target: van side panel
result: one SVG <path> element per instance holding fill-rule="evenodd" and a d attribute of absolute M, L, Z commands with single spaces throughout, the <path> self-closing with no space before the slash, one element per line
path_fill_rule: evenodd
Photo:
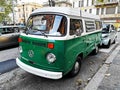
<path fill-rule="evenodd" d="M 95 49 L 95 45 L 96 45 L 100 44 L 101 40 L 101 32 L 98 32 L 90 34 L 87 35 L 72 39 L 65 41 L 65 67 L 66 65 L 65 69 L 65 73 L 69 72 L 72 68 L 75 62 L 78 55 L 82 53 L 83 54 L 83 58 L 87 56 L 89 54 Z"/>

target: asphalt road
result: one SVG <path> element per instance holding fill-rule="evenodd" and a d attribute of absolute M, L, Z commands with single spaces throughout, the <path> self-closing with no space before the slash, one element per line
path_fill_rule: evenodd
<path fill-rule="evenodd" d="M 80 72 L 76 77 L 72 78 L 68 78 L 67 76 L 62 78 L 63 79 L 57 80 L 53 80 L 47 79 L 30 74 L 19 68 L 15 69 L 10 72 L 0 75 L 0 90 L 82 90 L 86 85 L 89 81 L 94 75 L 104 62 L 108 56 L 108 53 L 100 52 L 99 51 L 98 55 L 89 55 L 87 58 L 86 57 L 82 63 L 81 71 Z"/>

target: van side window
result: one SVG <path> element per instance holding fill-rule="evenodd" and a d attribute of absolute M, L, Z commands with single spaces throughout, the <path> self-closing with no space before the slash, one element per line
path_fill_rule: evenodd
<path fill-rule="evenodd" d="M 98 30 L 102 28 L 102 23 L 99 21 L 95 21 L 96 26 L 96 30 Z"/>
<path fill-rule="evenodd" d="M 82 20 L 76 19 L 70 19 L 70 35 L 73 35 L 77 33 L 78 32 L 82 33 L 83 31 Z"/>
<path fill-rule="evenodd" d="M 94 21 L 85 21 L 86 31 L 87 32 L 91 32 L 95 30 L 95 25 Z"/>

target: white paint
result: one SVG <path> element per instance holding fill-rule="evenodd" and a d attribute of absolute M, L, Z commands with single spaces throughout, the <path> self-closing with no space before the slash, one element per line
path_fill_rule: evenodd
<path fill-rule="evenodd" d="M 78 16 L 86 18 L 96 19 L 100 19 L 101 18 L 97 15 L 94 15 L 86 12 L 80 11 L 81 10 L 77 8 L 63 7 L 44 7 L 39 9 L 38 9 L 33 12 L 32 13 L 32 14 L 39 13 L 54 13 L 52 12 L 57 13 L 61 13 L 73 16 Z"/>
<path fill-rule="evenodd" d="M 62 78 L 62 72 L 56 72 L 48 71 L 36 68 L 33 67 L 25 64 L 23 63 L 17 58 L 16 61 L 17 65 L 24 70 L 30 73 L 43 77 L 53 79 L 58 79 Z"/>

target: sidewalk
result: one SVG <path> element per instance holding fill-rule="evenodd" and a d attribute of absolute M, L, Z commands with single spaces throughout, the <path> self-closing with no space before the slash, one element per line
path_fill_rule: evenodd
<path fill-rule="evenodd" d="M 111 63 L 109 68 L 104 77 L 97 90 L 120 90 L 120 48 L 119 51 L 116 56 L 113 60 L 113 62 Z"/>
<path fill-rule="evenodd" d="M 103 65 L 94 76 L 88 84 L 84 89 L 85 90 L 120 90 L 120 44 L 111 54 L 107 59 L 105 63 Z"/>

